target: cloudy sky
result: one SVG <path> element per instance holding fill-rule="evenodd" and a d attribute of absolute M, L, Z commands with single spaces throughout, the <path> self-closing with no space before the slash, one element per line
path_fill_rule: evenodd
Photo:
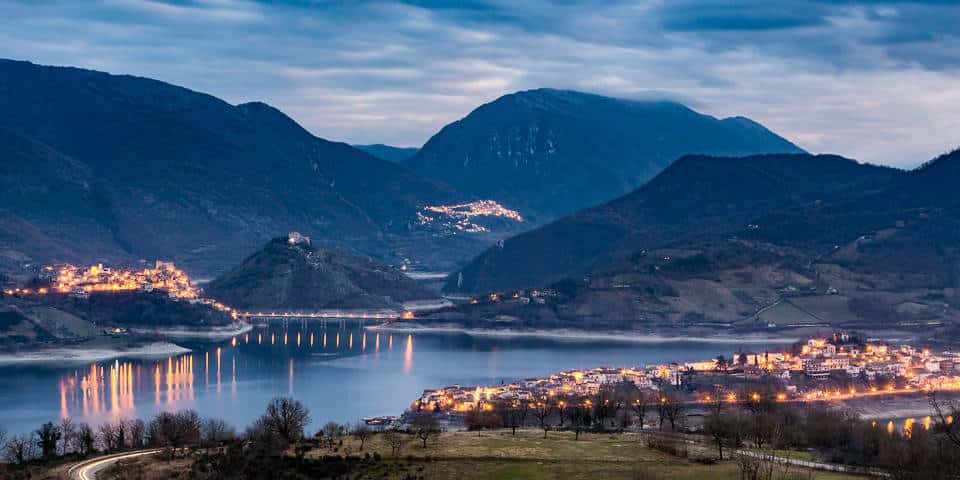
<path fill-rule="evenodd" d="M 515 90 L 539 87 L 569 88 L 624 97 L 671 96 L 702 112 L 718 116 L 745 115 L 760 122 L 810 151 L 838 153 L 868 162 L 910 167 L 960 144 L 960 6 L 953 0 L 913 2 L 783 0 L 717 1 L 667 0 L 637 1 L 596 0 L 547 2 L 515 0 L 414 1 L 404 2 L 322 1 L 259 2 L 244 0 L 118 0 L 86 1 L 2 0 L 0 8 L 0 57 L 148 76 L 219 96 L 233 103 L 260 99 L 279 107 L 320 137 L 351 142 L 419 146 L 443 125 L 461 117 L 480 104 Z"/>

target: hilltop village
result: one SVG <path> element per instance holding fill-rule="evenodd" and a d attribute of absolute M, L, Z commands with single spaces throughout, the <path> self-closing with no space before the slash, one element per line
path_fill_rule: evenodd
<path fill-rule="evenodd" d="M 235 310 L 228 306 L 209 298 L 204 298 L 202 289 L 193 284 L 187 274 L 170 262 L 156 261 L 152 267 L 138 268 L 112 268 L 100 264 L 84 267 L 68 264 L 51 265 L 42 267 L 38 273 L 38 284 L 32 288 L 28 287 L 7 288 L 3 292 L 6 296 L 27 297 L 42 297 L 48 295 L 65 295 L 79 299 L 88 299 L 91 294 L 104 293 L 137 292 L 145 293 L 160 292 L 173 300 L 205 305 L 236 318 L 237 314 Z"/>
<path fill-rule="evenodd" d="M 657 402 L 708 404 L 717 401 L 734 403 L 747 397 L 755 401 L 802 402 L 851 399 L 881 395 L 960 390 L 960 352 L 943 351 L 937 352 L 908 345 L 895 346 L 883 343 L 861 342 L 850 335 L 839 333 L 827 338 L 810 338 L 786 351 L 736 352 L 729 357 L 719 356 L 708 360 L 684 363 L 670 363 L 632 368 L 600 367 L 588 370 L 563 371 L 549 376 L 493 386 L 452 386 L 436 390 L 428 390 L 413 402 L 413 409 L 465 414 L 476 409 L 493 410 L 498 403 L 573 405 L 609 400 L 598 399 L 607 391 L 632 392 L 632 398 L 615 400 L 620 403 Z"/>

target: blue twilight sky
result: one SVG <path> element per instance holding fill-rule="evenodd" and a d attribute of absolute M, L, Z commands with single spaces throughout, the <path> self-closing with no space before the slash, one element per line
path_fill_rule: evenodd
<path fill-rule="evenodd" d="M 0 57 L 148 76 L 210 93 L 235 103 L 259 99 L 279 107 L 320 137 L 342 141 L 419 146 L 445 124 L 463 116 L 478 105 L 512 91 L 543 86 L 574 89 L 624 97 L 668 95 L 710 115 L 748 115 L 811 151 L 838 153 L 871 162 L 910 167 L 960 144 L 960 6 L 957 1 L 885 2 L 881 1 L 751 0 L 739 2 L 714 0 L 565 0 L 553 2 L 513 0 L 395 1 L 103 0 L 0 0 Z"/>

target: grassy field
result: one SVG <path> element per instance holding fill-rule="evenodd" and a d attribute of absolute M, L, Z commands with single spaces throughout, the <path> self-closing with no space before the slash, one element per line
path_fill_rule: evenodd
<path fill-rule="evenodd" d="M 367 457 L 340 477 L 354 479 L 409 480 L 453 479 L 460 480 L 546 480 L 560 479 L 603 480 L 739 480 L 741 476 L 737 463 L 731 460 L 715 463 L 694 460 L 714 457 L 714 451 L 708 446 L 688 445 L 688 457 L 679 457 L 648 448 L 646 441 L 634 433 L 618 434 L 583 434 L 579 441 L 569 432 L 551 432 L 546 440 L 540 431 L 526 430 L 513 435 L 508 431 L 484 432 L 450 432 L 432 438 L 425 449 L 417 439 L 410 437 L 398 456 L 394 458 L 388 445 L 380 435 L 368 439 L 362 452 L 358 441 L 348 436 L 332 448 L 323 447 L 311 449 L 305 456 L 313 462 L 322 462 L 345 455 L 356 457 L 378 454 L 383 460 Z M 119 480 L 129 478 L 149 480 L 194 478 L 188 473 L 196 455 L 169 461 L 154 457 L 142 457 L 111 468 L 101 474 L 102 480 Z M 823 472 L 816 472 L 793 467 L 778 467 L 774 480 L 845 480 L 859 477 Z M 304 470 L 296 475 L 270 468 L 255 478 L 308 478 Z M 809 460 L 810 454 L 803 452 L 780 451 L 779 456 Z M 299 461 L 291 459 L 288 465 L 297 466 Z"/>
<path fill-rule="evenodd" d="M 398 460 L 411 466 L 422 478 L 493 479 L 545 480 L 550 479 L 696 479 L 740 479 L 740 472 L 736 463 L 730 460 L 714 464 L 699 463 L 693 458 L 712 458 L 716 454 L 708 447 L 689 445 L 689 458 L 682 458 L 651 449 L 635 433 L 613 434 L 582 434 L 578 441 L 571 432 L 550 432 L 546 440 L 541 431 L 517 431 L 516 437 L 508 431 L 484 432 L 449 432 L 432 439 L 425 450 L 417 439 L 404 446 Z M 359 444 L 354 438 L 345 438 L 343 446 L 336 447 L 336 451 L 321 449 L 310 453 L 314 456 L 348 452 L 359 455 Z M 377 436 L 367 442 L 364 453 L 378 452 L 386 461 L 391 459 L 391 449 Z M 812 479 L 837 480 L 857 477 L 821 472 L 812 472 Z M 810 457 L 803 452 L 789 452 L 791 457 Z M 794 466 L 793 471 L 809 473 Z"/>
<path fill-rule="evenodd" d="M 85 320 L 63 311 L 51 307 L 43 306 L 36 306 L 25 310 L 28 316 L 33 319 L 36 323 L 58 338 L 86 338 L 95 336 L 99 334 L 99 330 L 92 324 Z"/>

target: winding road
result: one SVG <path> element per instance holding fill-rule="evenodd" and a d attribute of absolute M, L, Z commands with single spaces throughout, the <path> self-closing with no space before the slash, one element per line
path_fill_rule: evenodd
<path fill-rule="evenodd" d="M 119 461 L 126 460 L 159 452 L 159 449 L 152 449 L 148 450 L 141 450 L 110 455 L 98 457 L 81 462 L 71 467 L 68 471 L 68 480 L 96 480 L 98 472 L 102 471 Z"/>

